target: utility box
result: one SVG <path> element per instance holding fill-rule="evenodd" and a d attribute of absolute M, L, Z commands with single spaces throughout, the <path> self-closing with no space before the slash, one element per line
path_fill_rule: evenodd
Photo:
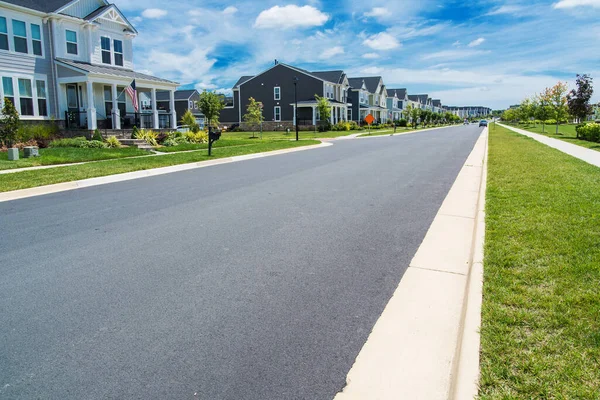
<path fill-rule="evenodd" d="M 8 160 L 10 161 L 14 161 L 19 160 L 19 149 L 17 148 L 9 148 L 8 151 Z"/>
<path fill-rule="evenodd" d="M 27 146 L 29 147 L 24 147 L 23 152 L 24 150 L 24 158 L 37 157 L 39 157 L 39 148 L 35 146 Z"/>

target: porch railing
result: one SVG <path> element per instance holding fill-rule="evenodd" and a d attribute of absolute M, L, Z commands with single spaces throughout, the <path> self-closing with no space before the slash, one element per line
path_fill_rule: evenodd
<path fill-rule="evenodd" d="M 74 111 L 65 111 L 65 125 L 67 129 L 87 129 L 87 111 L 72 110 Z"/>

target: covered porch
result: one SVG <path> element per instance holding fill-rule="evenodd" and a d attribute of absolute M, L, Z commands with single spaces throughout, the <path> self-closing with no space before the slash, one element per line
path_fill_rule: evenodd
<path fill-rule="evenodd" d="M 316 126 L 320 118 L 318 110 L 318 103 L 316 100 L 298 101 L 298 125 L 311 125 Z M 331 111 L 329 121 L 333 125 L 339 122 L 348 120 L 348 105 L 340 102 L 330 100 Z M 292 102 L 293 112 L 293 124 L 296 125 L 296 113 L 295 104 Z"/>
<path fill-rule="evenodd" d="M 57 61 L 59 115 L 64 116 L 66 128 L 93 130 L 97 129 L 130 130 L 134 127 L 150 129 L 175 129 L 177 125 L 174 93 L 177 87 L 177 83 L 135 72 L 111 67 L 105 67 L 72 61 Z M 126 94 L 126 89 L 135 79 L 138 109 L 137 113 L 130 97 Z M 165 109 L 159 109 L 156 95 L 160 93 L 168 98 L 169 107 Z"/>

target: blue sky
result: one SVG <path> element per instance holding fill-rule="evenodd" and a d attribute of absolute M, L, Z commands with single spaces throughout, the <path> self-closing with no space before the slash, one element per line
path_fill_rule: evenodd
<path fill-rule="evenodd" d="M 227 92 L 240 76 L 255 74 L 271 66 L 274 59 L 310 70 L 343 69 L 351 76 L 382 75 L 387 87 L 407 87 L 410 94 L 427 93 L 449 105 L 483 105 L 502 109 L 561 80 L 573 85 L 575 74 L 587 73 L 597 78 L 598 91 L 600 95 L 600 0 L 475 0 L 465 1 L 407 0 L 362 2 L 346 0 L 320 1 L 213 1 L 115 0 L 117 5 L 137 28 L 140 34 L 134 41 L 135 69 L 173 80 L 186 86 Z"/>

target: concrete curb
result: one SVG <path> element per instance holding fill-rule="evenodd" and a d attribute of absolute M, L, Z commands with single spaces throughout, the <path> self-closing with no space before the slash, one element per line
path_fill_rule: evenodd
<path fill-rule="evenodd" d="M 482 261 L 482 225 L 484 221 L 481 209 L 484 205 L 485 191 L 482 187 L 487 149 L 487 129 L 484 129 L 442 205 L 423 241 L 388 304 L 376 324 L 348 374 L 346 386 L 333 400 L 450 399 L 467 399 L 476 396 L 479 367 L 478 317 L 480 312 L 477 289 L 481 282 L 481 262 L 473 269 L 474 261 Z"/>
<path fill-rule="evenodd" d="M 94 186 L 107 184 L 142 178 L 166 174 L 176 172 L 247 160 L 284 154 L 332 146 L 332 143 L 323 142 L 319 144 L 300 147 L 289 149 L 276 150 L 267 152 L 257 153 L 211 160 L 150 169 L 100 177 L 43 186 L 0 193 L 0 202 L 4 202 L 65 191 Z"/>

